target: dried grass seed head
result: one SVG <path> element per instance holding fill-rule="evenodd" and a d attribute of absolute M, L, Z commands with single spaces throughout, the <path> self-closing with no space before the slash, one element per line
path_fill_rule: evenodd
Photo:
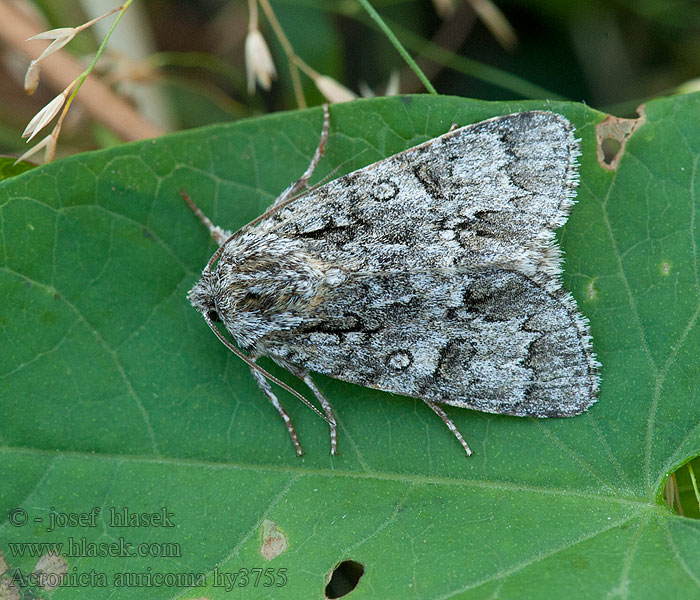
<path fill-rule="evenodd" d="M 247 75 L 248 90 L 250 94 L 254 93 L 256 80 L 261 88 L 268 90 L 271 88 L 271 81 L 277 77 L 276 71 L 272 57 L 266 42 L 259 29 L 251 29 L 248 33 L 245 42 L 245 59 Z"/>

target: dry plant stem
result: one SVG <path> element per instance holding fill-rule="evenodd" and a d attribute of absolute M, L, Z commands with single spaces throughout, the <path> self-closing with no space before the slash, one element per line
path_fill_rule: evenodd
<path fill-rule="evenodd" d="M 673 510 L 674 506 L 674 501 L 672 489 L 673 483 L 673 476 L 670 476 L 667 480 L 664 486 L 663 493 L 664 499 L 670 508 Z"/>
<path fill-rule="evenodd" d="M 300 108 L 306 108 L 307 106 L 303 92 L 298 70 L 300 64 L 305 64 L 296 54 L 293 48 L 279 22 L 268 0 L 258 0 L 287 57 L 294 91 L 297 103 Z"/>
<path fill-rule="evenodd" d="M 121 137 L 128 141 L 160 136 L 164 132 L 152 124 L 144 120 L 128 103 L 117 96 L 106 86 L 92 76 L 85 81 L 79 99 L 80 104 L 98 121 L 106 125 Z M 44 25 L 28 17 L 9 3 L 0 1 L 0 39 L 30 59 L 36 59 L 44 50 L 38 43 L 26 43 L 26 39 L 46 29 Z M 59 92 L 80 76 L 84 69 L 72 56 L 62 49 L 42 61 L 42 81 L 48 81 L 52 88 Z"/>
<path fill-rule="evenodd" d="M 122 10 L 122 5 L 118 7 L 113 9 L 104 14 L 97 17 L 77 27 L 76 28 L 78 32 L 82 31 L 88 28 L 99 21 L 116 13 Z"/>
<path fill-rule="evenodd" d="M 695 496 L 698 503 L 700 509 L 700 493 L 693 468 L 691 463 L 689 462 L 687 466 L 690 476 Z"/>
<path fill-rule="evenodd" d="M 257 0 L 248 0 L 249 14 L 249 31 L 255 29 L 259 29 L 258 10 Z"/>
<path fill-rule="evenodd" d="M 497 41 L 507 50 L 512 50 L 518 43 L 517 36 L 513 28 L 499 8 L 490 0 L 467 0 L 474 11 L 486 26 Z"/>
<path fill-rule="evenodd" d="M 302 71 L 310 78 L 314 80 L 322 76 L 321 74 L 297 57 L 295 56 L 296 63 L 298 68 Z"/>
<path fill-rule="evenodd" d="M 443 22 L 431 40 L 435 45 L 451 52 L 456 52 L 465 41 L 472 29 L 476 20 L 475 14 L 465 2 L 458 2 L 454 13 L 450 19 Z M 414 93 L 424 90 L 421 82 L 409 66 L 405 66 L 401 71 L 402 93 Z M 435 81 L 438 75 L 447 67 L 420 55 L 415 58 L 418 66 L 431 81 Z"/>
<path fill-rule="evenodd" d="M 677 479 L 675 473 L 672 475 L 673 483 L 673 491 L 675 503 L 677 507 L 678 512 L 680 516 L 685 516 L 684 513 L 683 508 L 680 501 L 679 489 Z"/>

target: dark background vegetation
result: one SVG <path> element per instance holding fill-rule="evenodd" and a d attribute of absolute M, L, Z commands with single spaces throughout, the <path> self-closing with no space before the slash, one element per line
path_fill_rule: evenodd
<path fill-rule="evenodd" d="M 518 38 L 515 47 L 505 49 L 465 0 L 455 0 L 455 13 L 449 18 L 440 18 L 430 0 L 375 0 L 371 2 L 427 74 L 439 93 L 490 100 L 530 98 L 574 100 L 620 116 L 634 116 L 637 105 L 652 97 L 700 87 L 696 78 L 700 73 L 700 3 L 689 0 L 496 0 Z M 130 47 L 112 49 L 105 56 L 105 64 L 122 65 L 119 74 L 108 76 L 117 94 L 130 99 L 135 88 L 152 87 L 168 108 L 165 130 L 182 129 L 274 111 L 297 108 L 285 57 L 262 12 L 261 29 L 272 49 L 279 76 L 271 91 L 249 95 L 246 88 L 243 45 L 248 28 L 248 4 L 242 0 L 137 0 L 130 8 L 152 38 L 145 43 L 153 51 L 124 61 Z M 400 93 L 422 93 L 425 89 L 355 0 L 273 0 L 272 5 L 297 54 L 318 72 L 335 78 L 359 95 L 362 81 L 381 96 L 392 70 L 400 73 Z M 28 58 L 6 42 L 2 45 L 0 152 L 17 153 L 26 148 L 18 136 L 30 118 L 58 92 L 43 80 L 33 98 L 26 97 L 21 82 Z M 121 140 L 80 109 L 80 95 L 74 113 L 66 123 L 60 139 L 58 155 L 105 146 Z M 44 29 L 75 25 L 87 20 L 79 0 L 16 1 L 34 7 Z M 80 57 L 93 54 L 102 36 L 92 28 L 78 36 L 64 49 Z M 323 101 L 309 78 L 301 76 L 309 106 Z"/>

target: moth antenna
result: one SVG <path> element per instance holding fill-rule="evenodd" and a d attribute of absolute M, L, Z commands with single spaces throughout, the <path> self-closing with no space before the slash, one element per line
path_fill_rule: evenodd
<path fill-rule="evenodd" d="M 212 266 L 220 256 L 224 250 L 226 245 L 236 236 L 238 232 L 231 234 L 227 237 L 225 237 L 222 229 L 214 225 L 211 221 L 195 203 L 183 189 L 178 192 L 194 213 L 202 222 L 207 228 L 212 236 L 219 245 L 218 249 L 210 259 L 203 270 L 203 274 L 210 272 Z"/>
<path fill-rule="evenodd" d="M 236 236 L 238 232 L 232 234 L 223 242 L 209 260 L 203 271 L 203 274 L 210 272 L 213 265 L 219 258 L 223 252 L 227 244 Z"/>
<path fill-rule="evenodd" d="M 210 328 L 221 342 L 238 357 L 246 363 L 250 368 L 255 370 L 270 381 L 276 384 L 299 399 L 325 421 L 331 424 L 327 417 L 325 416 L 301 394 L 279 379 L 265 370 L 234 346 L 230 341 L 225 338 L 214 324 L 207 314 L 202 313 L 205 320 Z"/>
<path fill-rule="evenodd" d="M 322 186 L 329 179 L 334 175 L 350 161 L 350 158 L 337 166 L 326 176 L 303 192 L 292 197 L 287 198 L 280 202 L 275 204 L 271 207 L 262 215 L 250 222 L 247 226 L 254 226 L 261 220 L 274 214 L 285 207 L 292 202 L 312 191 Z M 363 153 L 367 151 L 367 149 L 365 149 L 352 159 L 355 159 Z"/>
<path fill-rule="evenodd" d="M 322 104 L 324 118 L 319 142 L 314 154 L 307 168 L 299 179 L 286 188 L 273 204 L 273 208 L 282 203 L 287 201 L 291 197 L 295 195 L 301 190 L 307 187 L 308 180 L 311 178 L 325 151 L 325 147 L 328 139 L 330 123 L 330 116 L 328 104 Z"/>
<path fill-rule="evenodd" d="M 292 201 L 321 186 L 330 179 L 341 169 L 352 160 L 356 159 L 369 149 L 365 148 L 351 159 L 347 159 L 343 161 L 335 167 L 325 176 L 312 186 L 308 187 L 305 191 L 290 198 L 285 199 L 277 204 L 273 205 L 267 212 L 272 214 L 276 211 L 272 209 L 281 209 Z M 256 221 L 261 218 L 263 217 L 258 217 Z"/>
<path fill-rule="evenodd" d="M 323 156 L 328 137 L 330 118 L 328 105 L 324 103 L 323 107 L 324 119 L 319 144 L 309 165 L 300 178 L 286 189 L 282 193 L 272 206 L 268 208 L 265 212 L 248 223 L 245 227 L 251 227 L 263 220 L 273 215 L 293 201 L 307 193 L 307 190 L 300 194 L 296 193 L 305 187 L 313 172 Z M 310 189 L 313 189 L 322 183 L 313 185 Z M 331 175 L 341 166 L 335 168 Z"/>
<path fill-rule="evenodd" d="M 213 265 L 221 255 L 228 243 L 241 234 L 244 230 L 257 224 L 262 220 L 276 213 L 292 201 L 299 197 L 299 195 L 285 198 L 286 194 L 295 194 L 298 188 L 304 187 L 324 153 L 328 136 L 330 117 L 328 105 L 324 103 L 323 108 L 324 117 L 320 142 L 308 167 L 299 180 L 282 193 L 281 200 L 268 209 L 261 215 L 257 217 L 235 232 L 225 238 L 221 229 L 214 225 L 211 221 L 194 202 L 184 190 L 180 190 L 180 195 L 199 219 L 203 222 L 219 245 L 217 250 L 207 263 L 203 273 L 210 272 Z M 341 167 L 345 163 L 341 163 L 331 174 Z M 239 353 L 233 350 L 238 356 L 242 357 Z"/>
<path fill-rule="evenodd" d="M 344 160 L 325 176 L 312 186 L 311 186 L 304 192 L 284 201 L 279 208 L 285 206 L 293 200 L 295 200 L 309 192 L 314 190 L 323 185 L 337 173 L 341 169 L 352 160 L 356 159 L 369 149 L 365 148 L 358 154 L 351 159 Z M 270 208 L 277 208 L 277 205 L 276 205 Z"/>
<path fill-rule="evenodd" d="M 181 196 L 185 201 L 189 207 L 207 228 L 218 245 L 222 245 L 228 236 L 227 236 L 223 229 L 213 224 L 213 223 L 194 202 L 184 190 L 180 190 L 179 192 Z"/>
<path fill-rule="evenodd" d="M 308 193 L 320 187 L 348 162 L 350 160 L 345 160 L 337 166 L 327 175 L 308 189 L 301 193 L 285 199 L 280 202 L 275 204 L 266 210 L 266 212 L 247 224 L 246 227 L 250 227 L 255 225 L 262 220 L 268 218 L 282 209 L 294 201 L 304 196 Z M 367 149 L 358 154 L 355 158 L 365 152 Z M 275 230 L 275 228 L 271 228 L 271 232 Z"/>

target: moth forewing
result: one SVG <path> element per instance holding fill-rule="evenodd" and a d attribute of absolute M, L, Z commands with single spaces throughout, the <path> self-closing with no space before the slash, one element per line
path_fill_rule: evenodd
<path fill-rule="evenodd" d="M 574 203 L 579 147 L 571 123 L 559 114 L 539 111 L 512 114 L 460 128 L 294 197 L 307 183 L 322 156 L 328 133 L 328 112 L 326 108 L 320 145 L 302 178 L 288 187 L 265 214 L 227 239 L 194 205 L 195 211 L 221 245 L 190 294 L 193 305 L 204 314 L 219 317 L 238 344 L 251 353 L 251 363 L 264 354 L 304 381 L 322 406 L 331 427 L 331 453 L 336 452 L 336 427 L 331 405 L 309 377 L 310 370 L 354 383 L 422 399 L 440 416 L 470 455 L 466 442 L 439 404 L 449 404 L 493 413 L 526 416 L 569 416 L 581 413 L 596 401 L 599 375 L 588 326 L 570 294 L 561 288 L 561 256 L 553 231 L 565 222 Z M 257 383 L 284 420 L 298 453 L 302 452 L 292 423 L 259 369 L 252 368 Z"/>

